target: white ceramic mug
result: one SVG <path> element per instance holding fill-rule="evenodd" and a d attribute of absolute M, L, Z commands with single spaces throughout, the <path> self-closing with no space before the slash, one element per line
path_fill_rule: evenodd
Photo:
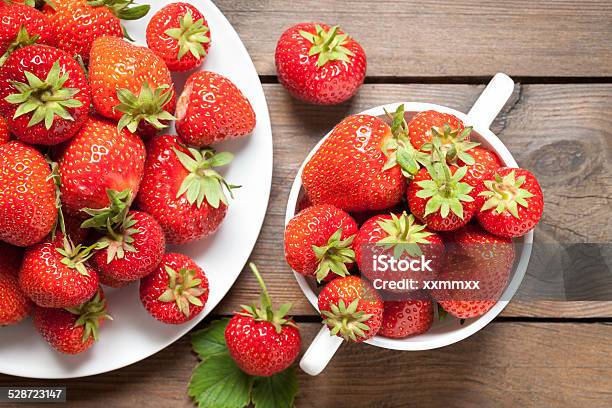
<path fill-rule="evenodd" d="M 420 335 L 403 339 L 393 339 L 377 336 L 365 342 L 379 347 L 397 350 L 428 350 L 449 345 L 471 336 L 492 321 L 504 308 L 517 290 L 525 274 L 531 253 L 531 245 L 533 241 L 533 230 L 524 236 L 515 240 L 517 259 L 511 280 L 499 302 L 485 314 L 477 318 L 467 320 L 464 324 L 450 315 L 442 321 L 436 321 L 428 332 Z M 498 137 L 489 130 L 490 125 L 501 110 L 513 92 L 514 84 L 511 78 L 499 72 L 493 78 L 467 115 L 447 107 L 433 104 L 404 102 L 406 112 L 418 112 L 426 110 L 434 110 L 455 115 L 468 125 L 473 126 L 475 132 L 482 137 L 474 139 L 483 146 L 495 152 L 507 167 L 519 167 L 512 155 Z M 341 337 L 331 335 L 329 330 L 325 325 L 320 331 L 301 360 L 300 367 L 309 375 L 318 375 L 327 365 L 343 341 Z M 286 213 L 285 224 L 296 214 L 296 206 L 303 193 L 301 179 L 303 168 L 323 142 L 329 136 L 329 132 L 312 150 L 306 158 L 297 174 L 290 193 Z M 299 285 L 311 304 L 318 310 L 316 288 L 316 282 L 294 272 Z M 393 113 L 401 103 L 394 103 L 370 109 L 360 113 L 376 116 L 384 115 L 384 109 Z"/>

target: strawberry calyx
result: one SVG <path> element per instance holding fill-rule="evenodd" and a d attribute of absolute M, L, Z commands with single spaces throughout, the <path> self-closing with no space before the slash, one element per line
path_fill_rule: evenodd
<path fill-rule="evenodd" d="M 52 66 L 48 73 L 46 78 L 42 80 L 35 75 L 27 71 L 23 72 L 28 82 L 11 81 L 12 86 L 19 92 L 7 96 L 5 100 L 10 103 L 19 105 L 13 117 L 15 119 L 26 114 L 32 114 L 28 126 L 28 128 L 44 121 L 44 126 L 48 131 L 52 126 L 56 116 L 66 120 L 74 120 L 67 109 L 80 107 L 84 104 L 73 97 L 79 93 L 80 89 L 63 87 L 69 78 L 68 72 L 61 73 L 59 63 L 57 60 Z"/>
<path fill-rule="evenodd" d="M 440 141 L 440 148 L 446 159 L 449 163 L 456 163 L 460 160 L 467 165 L 473 165 L 475 162 L 474 158 L 467 152 L 475 147 L 480 145 L 480 143 L 472 142 L 467 139 L 472 131 L 473 127 L 467 127 L 461 131 L 458 129 L 452 129 L 448 123 L 444 123 L 441 129 L 435 127 L 431 127 L 432 139 Z M 433 142 L 427 142 L 420 149 L 425 152 L 433 152 Z"/>
<path fill-rule="evenodd" d="M 205 199 L 212 208 L 219 208 L 221 202 L 226 205 L 228 204 L 225 189 L 233 199 L 232 190 L 241 186 L 228 184 L 225 180 L 214 168 L 224 166 L 230 163 L 233 159 L 233 154 L 229 152 L 224 152 L 216 153 L 214 149 L 208 148 L 199 150 L 195 148 L 186 148 L 190 154 L 188 154 L 175 148 L 172 149 L 180 162 L 189 173 L 183 181 L 175 197 L 178 198 L 184 194 L 190 205 L 196 204 L 199 209 Z"/>
<path fill-rule="evenodd" d="M 101 295 L 98 291 L 95 296 L 90 300 L 77 307 L 64 309 L 72 314 L 77 315 L 78 317 L 74 325 L 76 327 L 84 327 L 82 342 L 85 343 L 92 336 L 96 342 L 97 341 L 100 322 L 102 320 L 113 320 L 111 316 L 106 311 L 106 300 Z"/>
<path fill-rule="evenodd" d="M 169 126 L 161 121 L 171 121 L 177 119 L 163 108 L 171 101 L 174 92 L 169 85 L 165 84 L 158 87 L 153 91 L 149 83 L 146 80 L 141 87 L 140 92 L 137 96 L 128 89 L 121 89 L 117 90 L 117 97 L 120 102 L 114 109 L 123 113 L 118 123 L 118 127 L 119 131 L 126 127 L 130 132 L 135 133 L 142 121 L 149 123 L 156 129 L 161 130 Z"/>
<path fill-rule="evenodd" d="M 383 171 L 393 168 L 395 165 L 399 165 L 404 176 L 411 179 L 419 171 L 421 167 L 430 163 L 430 155 L 422 151 L 415 149 L 410 141 L 408 126 L 404 114 L 405 110 L 405 106 L 400 104 L 393 115 L 385 110 L 386 115 L 392 120 L 391 129 L 392 137 L 388 138 L 383 146 L 383 153 L 387 156 L 387 161 L 383 167 Z"/>
<path fill-rule="evenodd" d="M 98 247 L 97 243 L 87 247 L 81 244 L 75 246 L 70 238 L 63 236 L 63 246 L 55 249 L 63 256 L 60 262 L 69 268 L 77 270 L 81 275 L 86 276 L 90 275 L 85 265 L 86 261 L 93 256 L 94 252 Z"/>
<path fill-rule="evenodd" d="M 425 230 L 427 226 L 417 223 L 415 217 L 411 214 L 409 215 L 404 211 L 400 217 L 392 213 L 390 219 L 379 221 L 378 224 L 388 235 L 384 238 L 378 241 L 377 244 L 389 249 L 393 248 L 394 254 L 394 258 L 399 259 L 404 252 L 413 257 L 422 255 L 422 251 L 419 244 L 430 244 L 427 238 L 433 234 Z"/>
<path fill-rule="evenodd" d="M 136 20 L 142 18 L 150 11 L 150 5 L 135 5 L 134 0 L 88 0 L 87 4 L 93 7 L 99 7 L 103 6 L 108 8 L 117 18 L 124 20 Z"/>
<path fill-rule="evenodd" d="M 180 18 L 180 27 L 166 30 L 165 34 L 178 41 L 179 49 L 178 58 L 179 62 L 188 51 L 198 60 L 207 55 L 206 52 L 202 44 L 210 42 L 210 38 L 205 34 L 209 32 L 208 28 L 204 23 L 204 18 L 193 21 L 193 16 L 191 10 L 188 10 L 186 14 Z"/>
<path fill-rule="evenodd" d="M 55 222 L 51 231 L 51 240 L 55 240 L 56 235 L 58 226 L 59 226 L 61 232 L 64 236 L 68 235 L 66 233 L 65 222 L 63 213 L 62 209 L 61 194 L 61 177 L 59 171 L 59 164 L 53 161 L 47 156 L 44 157 L 50 167 L 51 171 L 46 181 L 53 180 L 54 186 L 55 206 L 57 210 L 57 217 Z"/>
<path fill-rule="evenodd" d="M 36 34 L 36 35 L 31 36 L 28 32 L 25 26 L 22 25 L 19 30 L 17 35 L 14 41 L 10 44 L 5 52 L 0 59 L 0 66 L 4 65 L 10 54 L 19 48 L 20 48 L 34 44 L 39 40 L 40 36 Z"/>
<path fill-rule="evenodd" d="M 330 328 L 331 335 L 339 335 L 346 340 L 356 341 L 357 337 L 364 338 L 368 335 L 364 332 L 371 329 L 365 322 L 369 320 L 373 315 L 357 310 L 359 303 L 359 297 L 346 306 L 344 299 L 340 299 L 337 305 L 330 302 L 330 310 L 323 310 L 322 313 L 325 318 L 322 322 Z"/>
<path fill-rule="evenodd" d="M 481 212 L 492 209 L 495 213 L 500 214 L 507 210 L 511 214 L 516 218 L 519 218 L 518 209 L 519 205 L 528 209 L 528 203 L 526 200 L 534 196 L 531 192 L 520 187 L 526 182 L 525 176 L 516 177 L 515 171 L 512 171 L 502 178 L 499 174 L 495 174 L 495 180 L 485 180 L 484 184 L 487 189 L 478 195 L 488 198 L 487 199 L 480 210 Z"/>
<path fill-rule="evenodd" d="M 289 303 L 283 304 L 279 309 L 275 310 L 273 309 L 273 305 L 264 281 L 254 263 L 250 263 L 249 266 L 254 274 L 261 288 L 260 305 L 241 305 L 242 311 L 238 313 L 239 315 L 252 318 L 256 321 L 261 322 L 270 322 L 274 327 L 276 332 L 280 334 L 282 330 L 283 326 L 288 326 L 297 327 L 290 317 L 286 317 L 293 304 Z"/>
<path fill-rule="evenodd" d="M 334 26 L 326 31 L 318 23 L 315 27 L 316 34 L 302 30 L 299 31 L 300 35 L 305 38 L 313 44 L 309 51 L 309 56 L 318 55 L 317 66 L 320 67 L 324 66 L 327 62 L 337 60 L 352 63 L 348 56 L 354 56 L 354 53 L 344 46 L 349 42 L 349 36 L 346 34 L 338 34 L 339 26 Z"/>
<path fill-rule="evenodd" d="M 160 301 L 165 303 L 170 302 L 176 303 L 179 311 L 187 317 L 191 315 L 190 305 L 203 306 L 203 304 L 199 298 L 207 291 L 201 286 L 202 280 L 196 277 L 196 270 L 182 267 L 178 272 L 165 264 L 164 269 L 168 275 L 168 284 L 166 289 L 158 299 Z"/>
<path fill-rule="evenodd" d="M 432 163 L 427 165 L 426 168 L 432 180 L 423 180 L 416 183 L 422 189 L 416 193 L 417 198 L 428 199 L 426 204 L 424 217 L 439 211 L 442 218 L 446 218 L 451 212 L 463 220 L 464 216 L 462 202 L 473 202 L 474 198 L 469 195 L 473 187 L 466 183 L 461 181 L 467 173 L 468 168 L 466 166 L 460 167 L 452 175 L 450 169 L 446 162 L 445 157 L 440 148 L 441 141 L 435 138 L 432 144 L 433 149 L 432 156 Z"/>
<path fill-rule="evenodd" d="M 330 272 L 342 277 L 349 275 L 347 264 L 355 263 L 355 253 L 351 246 L 356 235 L 352 235 L 342 241 L 341 237 L 343 229 L 339 228 L 328 240 L 326 245 L 320 246 L 312 245 L 312 249 L 316 256 L 318 264 L 315 274 L 318 282 L 320 282 L 327 277 Z"/>

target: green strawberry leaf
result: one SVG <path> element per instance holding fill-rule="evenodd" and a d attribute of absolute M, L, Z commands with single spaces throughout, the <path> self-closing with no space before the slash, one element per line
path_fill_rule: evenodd
<path fill-rule="evenodd" d="M 252 391 L 252 398 L 255 408 L 283 408 L 294 407 L 294 401 L 298 391 L 298 384 L 296 372 L 294 367 L 291 367 L 280 373 L 270 377 L 259 377 L 255 379 Z"/>
<path fill-rule="evenodd" d="M 194 400 L 200 408 L 216 408 L 220 407 L 229 408 L 242 408 L 248 405 L 250 401 L 250 393 L 253 382 L 253 378 L 239 369 L 229 354 L 219 354 L 208 358 L 197 366 L 193 373 L 188 389 L 188 393 Z"/>
<path fill-rule="evenodd" d="M 197 353 L 200 358 L 204 360 L 217 355 L 223 355 L 228 353 L 225 341 L 224 333 L 227 325 L 230 319 L 227 318 L 213 321 L 207 328 L 194 332 L 191 338 L 193 350 Z"/>

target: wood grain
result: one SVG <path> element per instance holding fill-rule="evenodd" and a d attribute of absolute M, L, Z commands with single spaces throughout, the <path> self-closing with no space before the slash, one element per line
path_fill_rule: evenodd
<path fill-rule="evenodd" d="M 295 404 L 299 407 L 433 407 L 541 407 L 548 406 L 608 408 L 612 399 L 612 381 L 609 374 L 612 369 L 612 324 L 493 323 L 469 339 L 442 349 L 422 352 L 397 352 L 360 344 L 343 345 L 324 373 L 314 378 L 299 372 L 300 394 Z M 0 386 L 55 385 L 68 385 L 68 406 L 107 407 L 192 407 L 185 389 L 198 359 L 190 351 L 189 337 L 187 336 L 151 358 L 116 372 L 75 380 L 43 381 L 19 379 L 0 375 Z M 313 323 L 301 324 L 304 350 L 320 326 Z"/>
<path fill-rule="evenodd" d="M 612 203 L 612 181 L 610 177 L 612 146 L 612 84 L 575 84 L 571 85 L 517 85 L 513 96 L 491 127 L 516 157 L 520 165 L 532 170 L 541 182 L 545 197 L 545 214 L 536 234 L 538 241 L 560 246 L 589 242 L 612 242 L 612 218 L 606 216 Z M 286 203 L 291 184 L 303 159 L 320 138 L 345 116 L 380 104 L 401 101 L 430 102 L 449 106 L 467 112 L 484 87 L 472 85 L 370 84 L 363 87 L 357 97 L 348 103 L 324 109 L 298 102 L 289 97 L 280 85 L 270 84 L 264 86 L 271 113 L 274 142 L 274 173 L 271 197 L 265 224 L 251 259 L 259 265 L 277 302 L 294 302 L 294 314 L 303 315 L 313 314 L 313 309 L 303 296 L 284 260 L 282 241 Z M 542 302 L 532 295 L 517 306 L 511 305 L 503 314 L 507 316 L 555 317 L 612 317 L 612 302 L 590 304 L 588 308 L 578 302 Z M 241 275 L 238 282 L 215 312 L 223 314 L 231 313 L 237 305 L 257 299 L 258 286 L 249 271 Z M 537 273 L 547 272 L 545 276 L 529 276 L 532 282 L 542 285 L 552 281 L 561 286 L 566 280 L 579 278 L 562 270 L 535 268 Z M 609 281 L 607 287 L 576 286 L 582 297 L 572 300 L 612 300 Z M 592 272 L 610 275 L 608 269 Z M 598 298 L 591 297 L 598 290 L 603 291 Z M 575 212 L 580 208 L 580 218 Z"/>
<path fill-rule="evenodd" d="M 305 1 L 262 0 L 258 1 L 216 0 L 216 4 L 225 14 L 243 39 L 260 75 L 275 75 L 274 54 L 277 40 L 285 29 L 298 22 L 315 21 L 338 24 L 361 43 L 368 56 L 368 76 L 404 77 L 487 76 L 500 71 L 517 76 L 565 77 L 578 76 L 603 77 L 612 75 L 612 3 L 606 0 L 569 1 L 564 0 L 540 1 L 521 0 L 501 1 L 456 0 L 382 1 L 359 0 Z"/>

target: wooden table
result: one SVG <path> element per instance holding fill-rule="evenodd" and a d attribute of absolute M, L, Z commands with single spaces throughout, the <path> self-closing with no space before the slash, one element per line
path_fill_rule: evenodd
<path fill-rule="evenodd" d="M 259 265 L 277 302 L 292 301 L 307 346 L 320 326 L 312 307 L 305 300 L 285 263 L 282 250 L 283 216 L 290 185 L 303 158 L 315 143 L 343 117 L 375 105 L 403 100 L 436 103 L 467 111 L 493 74 L 503 70 L 517 81 L 514 94 L 492 127 L 523 166 L 535 172 L 543 186 L 547 208 L 535 239 L 557 242 L 611 242 L 612 158 L 612 2 L 606 0 L 572 1 L 563 0 L 545 1 L 523 0 L 501 1 L 434 0 L 426 1 L 344 1 L 218 0 L 218 4 L 242 37 L 260 74 L 270 108 L 274 140 L 274 178 L 267 219 L 251 259 Z M 363 345 L 344 345 L 323 375 L 313 378 L 301 373 L 298 407 L 516 407 L 565 406 L 612 407 L 612 302 L 579 302 L 513 301 L 495 321 L 473 337 L 446 348 L 424 352 L 394 352 Z M 362 43 L 368 55 L 368 78 L 359 93 L 350 103 L 328 108 L 309 106 L 291 99 L 276 79 L 273 56 L 277 38 L 291 23 L 316 20 L 337 23 Z M 192 406 L 185 389 L 196 361 L 187 337 L 145 361 L 106 375 L 67 381 L 30 381 L 0 375 L 0 385 L 68 385 L 69 405 L 99 407 L 159 407 Z M 240 304 L 256 300 L 257 285 L 250 273 L 244 273 L 225 300 L 216 309 L 215 316 L 228 315 Z"/>

